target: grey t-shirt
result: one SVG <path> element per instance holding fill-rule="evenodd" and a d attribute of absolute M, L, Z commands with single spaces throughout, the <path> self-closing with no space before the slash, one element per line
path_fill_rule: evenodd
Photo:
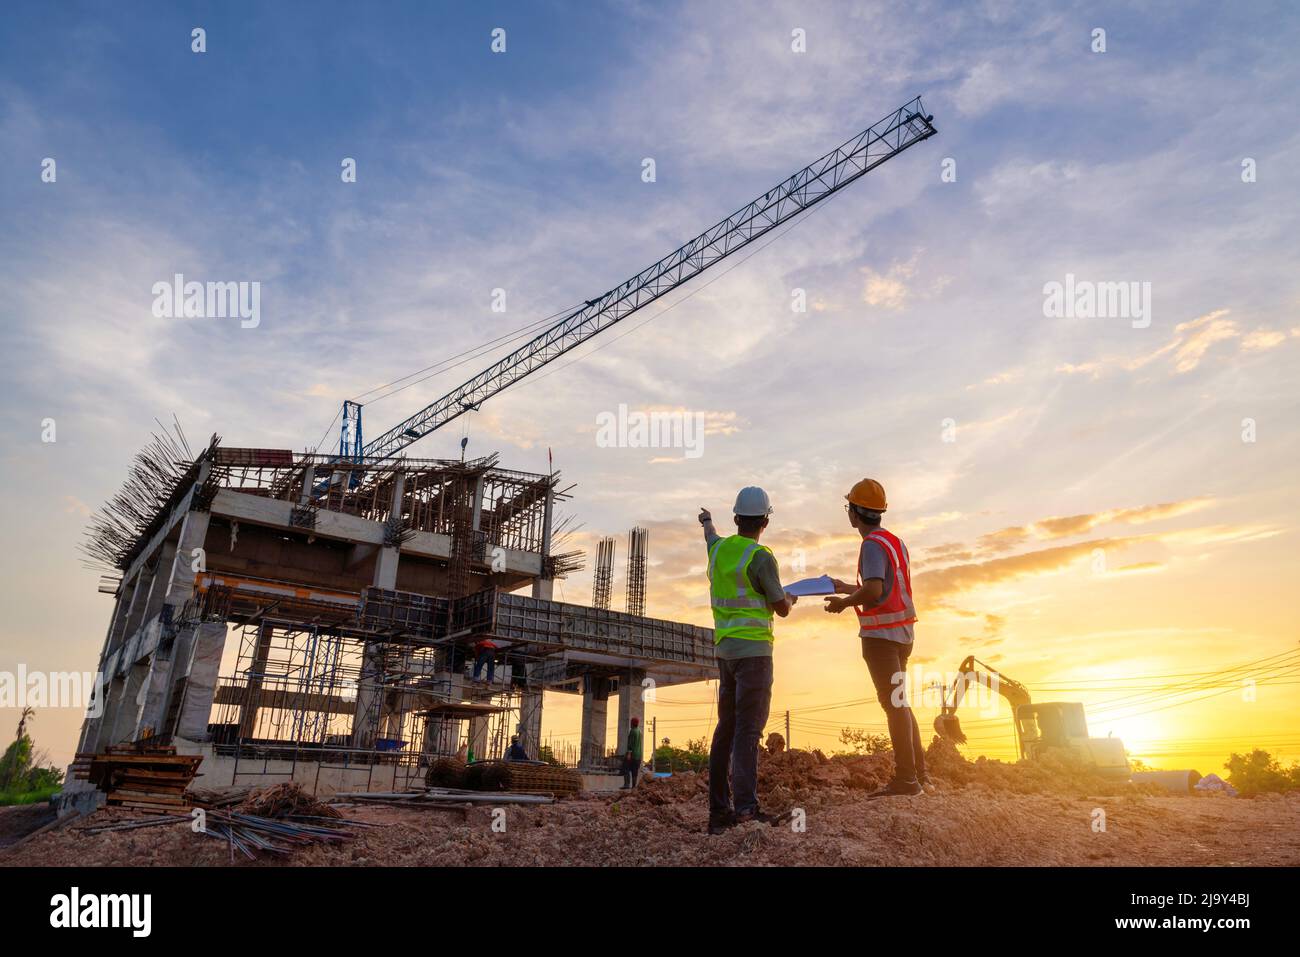
<path fill-rule="evenodd" d="M 778 563 L 770 551 L 761 548 L 755 552 L 747 568 L 747 577 L 752 587 L 764 595 L 770 604 L 781 601 L 785 593 L 780 581 Z M 740 638 L 723 638 L 715 647 L 717 658 L 730 659 L 772 655 L 773 642 Z M 706 531 L 706 554 L 722 537 L 715 532 L 710 533 Z"/>
<path fill-rule="evenodd" d="M 860 555 L 859 574 L 863 582 L 873 578 L 881 579 L 883 583 L 881 599 L 882 603 L 889 598 L 895 585 L 894 575 L 890 572 L 890 564 L 884 546 L 873 540 L 869 538 L 863 540 Z M 905 625 L 888 628 L 860 628 L 859 637 L 877 637 L 901 643 L 911 643 L 914 638 L 914 626 L 910 623 Z M 903 549 L 903 559 L 911 564 L 905 543 Z"/>

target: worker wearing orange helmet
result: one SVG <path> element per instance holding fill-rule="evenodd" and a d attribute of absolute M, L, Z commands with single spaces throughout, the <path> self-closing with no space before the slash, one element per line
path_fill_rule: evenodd
<path fill-rule="evenodd" d="M 927 777 L 919 727 L 907 701 L 905 683 L 907 662 L 912 650 L 916 617 L 912 591 L 910 557 L 902 540 L 882 527 L 883 513 L 888 509 L 885 491 L 877 480 L 866 478 L 856 483 L 845 497 L 849 522 L 863 537 L 858 555 L 857 585 L 833 579 L 837 597 L 826 598 L 825 611 L 838 614 L 851 605 L 856 609 L 863 655 L 887 721 L 895 759 L 895 773 L 890 782 L 871 796 L 915 795 L 932 789 Z"/>

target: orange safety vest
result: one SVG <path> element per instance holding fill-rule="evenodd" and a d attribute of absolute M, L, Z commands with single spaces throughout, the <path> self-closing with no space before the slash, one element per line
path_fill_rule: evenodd
<path fill-rule="evenodd" d="M 901 540 L 891 533 L 882 529 L 876 529 L 865 537 L 861 547 L 865 548 L 868 540 L 875 541 L 884 549 L 888 564 L 894 575 L 894 584 L 887 599 L 875 606 L 868 608 L 854 606 L 862 629 L 881 629 L 899 627 L 915 622 L 917 619 L 913 602 L 909 562 Z M 860 551 L 857 574 L 858 585 L 862 584 Z"/>

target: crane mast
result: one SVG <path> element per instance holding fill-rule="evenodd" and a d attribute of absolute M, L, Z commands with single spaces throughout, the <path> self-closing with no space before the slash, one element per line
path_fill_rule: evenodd
<path fill-rule="evenodd" d="M 840 190 L 894 156 L 937 133 L 917 96 L 885 117 L 629 279 L 575 310 L 499 361 L 360 448 L 364 457 L 387 458 L 464 414 L 521 379 L 685 283 L 707 269 Z M 355 458 L 360 434 L 360 405 L 345 402 L 345 426 L 340 456 Z M 355 430 L 348 434 L 348 415 L 354 416 Z"/>

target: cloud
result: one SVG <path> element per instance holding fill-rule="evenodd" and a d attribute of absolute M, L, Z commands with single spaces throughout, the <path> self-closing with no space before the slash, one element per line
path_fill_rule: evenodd
<path fill-rule="evenodd" d="M 1129 508 L 1111 509 L 1098 512 L 1059 517 L 1049 517 L 1021 526 L 1006 527 L 984 535 L 978 539 L 978 548 L 986 553 L 1007 551 L 1032 540 L 1050 540 L 1085 534 L 1100 526 L 1108 524 L 1139 525 L 1184 515 L 1203 509 L 1213 503 L 1213 499 L 1208 497 Z"/>
<path fill-rule="evenodd" d="M 1238 344 L 1237 354 L 1263 352 L 1279 346 L 1294 334 L 1272 329 L 1256 329 L 1244 333 L 1235 320 L 1227 318 L 1229 309 L 1218 309 L 1176 326 L 1170 341 L 1155 350 L 1136 357 L 1112 356 L 1076 364 L 1067 362 L 1057 365 L 1056 371 L 1066 374 L 1086 374 L 1096 378 L 1109 371 L 1118 370 L 1132 372 L 1140 370 L 1161 359 L 1166 359 L 1176 375 L 1195 371 L 1217 343 L 1234 342 Z"/>
<path fill-rule="evenodd" d="M 1091 555 L 1096 548 L 1117 549 L 1126 547 L 1133 541 L 1128 539 L 1099 539 L 1027 552 L 1019 555 L 961 564 L 919 573 L 914 577 L 918 607 L 925 609 L 940 606 L 952 595 L 1027 577 L 1053 574 Z"/>

